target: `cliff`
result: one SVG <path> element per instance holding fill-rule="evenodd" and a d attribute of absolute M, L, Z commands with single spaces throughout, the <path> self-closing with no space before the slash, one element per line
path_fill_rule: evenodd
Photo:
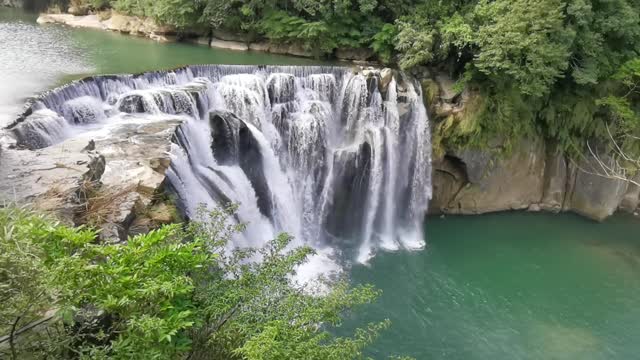
<path fill-rule="evenodd" d="M 514 147 L 505 152 L 505 141 L 496 139 L 483 148 L 471 148 L 457 149 L 445 147 L 434 150 L 433 167 L 433 199 L 430 205 L 430 214 L 478 214 L 501 211 L 518 210 L 562 212 L 570 211 L 601 222 L 618 210 L 634 213 L 638 211 L 640 188 L 624 181 L 601 177 L 594 171 L 595 159 L 588 153 L 572 158 L 561 153 L 552 142 L 537 137 L 519 140 Z M 452 90 L 452 81 L 442 74 L 428 75 L 423 82 L 423 90 L 432 121 L 434 139 L 445 136 L 445 127 L 460 119 L 477 94 L 464 93 L 457 96 Z"/>

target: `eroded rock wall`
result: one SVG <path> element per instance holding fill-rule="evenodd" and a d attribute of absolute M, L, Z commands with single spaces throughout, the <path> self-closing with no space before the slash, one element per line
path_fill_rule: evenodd
<path fill-rule="evenodd" d="M 637 214 L 640 201 L 640 188 L 628 182 L 599 176 L 595 159 L 588 153 L 577 159 L 571 159 L 560 152 L 555 145 L 541 138 L 523 139 L 510 150 L 504 152 L 504 142 L 497 139 L 485 149 L 474 149 L 456 150 L 443 147 L 434 151 L 433 178 L 433 199 L 430 205 L 430 214 L 477 214 L 513 210 L 548 211 L 553 212 L 570 211 L 597 221 L 602 221 L 619 210 Z M 427 73 L 427 78 L 422 83 L 426 101 L 430 111 L 435 137 L 439 134 L 438 126 L 448 126 L 447 122 L 458 121 L 457 117 L 466 111 L 465 106 L 473 95 L 468 93 L 455 95 L 451 89 L 453 83 L 443 74 L 434 75 Z M 640 181 L 639 174 L 635 180 Z"/>

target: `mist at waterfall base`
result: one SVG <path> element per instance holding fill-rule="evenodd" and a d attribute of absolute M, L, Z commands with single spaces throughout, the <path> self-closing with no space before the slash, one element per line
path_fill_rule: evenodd
<path fill-rule="evenodd" d="M 310 245 L 319 252 L 307 267 L 321 273 L 337 269 L 335 258 L 349 258 L 365 264 L 380 250 L 390 251 L 422 249 L 425 245 L 422 223 L 430 194 L 430 150 L 428 121 L 420 93 L 409 78 L 382 76 L 379 70 L 366 70 L 359 73 L 340 67 L 272 67 L 203 65 L 133 76 L 114 76 L 94 77 L 59 88 L 45 95 L 33 104 L 25 119 L 12 129 L 20 144 L 33 148 L 41 148 L 60 142 L 80 131 L 96 131 L 96 136 L 106 136 L 107 125 L 125 121 L 140 121 L 162 118 L 184 120 L 174 136 L 168 181 L 186 218 L 195 218 L 200 207 L 212 208 L 238 203 L 235 219 L 247 225 L 245 232 L 233 239 L 233 247 L 258 247 L 285 231 L 295 238 L 291 246 Z"/>

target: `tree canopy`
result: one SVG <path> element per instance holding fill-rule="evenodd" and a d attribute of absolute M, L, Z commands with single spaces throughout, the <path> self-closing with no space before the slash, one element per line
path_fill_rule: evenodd
<path fill-rule="evenodd" d="M 229 249 L 228 240 L 244 227 L 230 223 L 227 218 L 231 211 L 218 209 L 204 214 L 200 221 L 184 225 L 168 225 L 146 234 L 133 237 L 123 244 L 96 243 L 96 232 L 85 228 L 72 228 L 22 209 L 0 208 L 0 297 L 4 305 L 0 313 L 0 333 L 10 337 L 10 346 L 0 347 L 0 357 L 12 359 L 34 358 L 129 359 L 356 359 L 364 358 L 363 350 L 381 331 L 389 326 L 388 321 L 370 324 L 358 330 L 350 337 L 337 337 L 332 332 L 333 327 L 340 325 L 345 311 L 374 300 L 380 292 L 369 286 L 350 287 L 345 281 L 333 282 L 317 293 L 311 285 L 292 282 L 291 277 L 314 251 L 307 247 L 290 249 L 290 236 L 282 235 L 260 249 Z M 51 319 L 18 338 L 18 330 L 45 317 Z"/>
<path fill-rule="evenodd" d="M 471 114 L 473 126 L 467 126 L 465 133 L 451 129 L 450 139 L 460 144 L 480 144 L 497 135 L 514 138 L 535 133 L 556 141 L 566 151 L 575 151 L 589 138 L 603 138 L 609 113 L 596 101 L 622 86 L 613 76 L 621 66 L 637 57 L 640 50 L 640 3 L 634 0 L 272 0 L 110 0 L 110 6 L 127 13 L 152 17 L 186 32 L 206 28 L 244 34 L 248 42 L 263 38 L 275 43 L 294 44 L 302 46 L 317 56 L 330 56 L 339 48 L 369 48 L 382 63 L 395 64 L 406 70 L 424 66 L 444 71 L 459 81 L 458 89 L 471 90 L 483 98 Z"/>

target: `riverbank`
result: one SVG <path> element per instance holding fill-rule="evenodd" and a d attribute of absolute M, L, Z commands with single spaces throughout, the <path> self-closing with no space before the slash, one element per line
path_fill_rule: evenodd
<path fill-rule="evenodd" d="M 252 41 L 246 36 L 218 30 L 214 30 L 207 34 L 202 31 L 194 30 L 179 33 L 175 27 L 164 25 L 160 25 L 151 19 L 121 14 L 112 10 L 95 14 L 77 15 L 66 13 L 57 14 L 49 13 L 40 14 L 37 20 L 38 24 L 60 24 L 78 28 L 86 28 L 109 31 L 135 36 L 147 37 L 156 41 L 165 43 L 181 41 L 221 49 L 240 51 L 252 51 L 309 58 L 317 57 L 312 51 L 297 43 L 286 43 L 276 44 L 265 40 L 261 41 Z M 333 54 L 336 60 L 347 61 L 359 64 L 370 64 L 375 63 L 373 50 L 364 48 L 342 48 L 336 50 Z"/>

